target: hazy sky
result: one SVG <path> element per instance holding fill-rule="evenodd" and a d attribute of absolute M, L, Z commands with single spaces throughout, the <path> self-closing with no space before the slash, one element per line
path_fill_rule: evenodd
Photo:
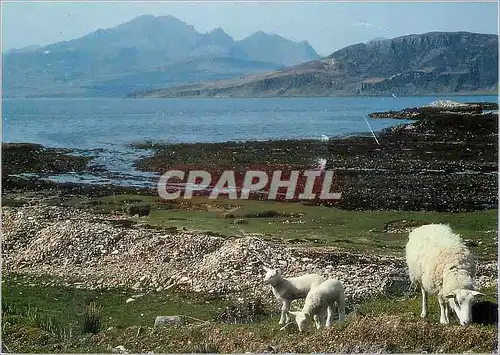
<path fill-rule="evenodd" d="M 465 31 L 485 33 L 498 33 L 498 6 L 497 2 L 483 3 L 444 2 L 440 3 L 380 2 L 302 2 L 207 2 L 169 1 L 147 2 L 106 2 L 102 1 L 72 2 L 9 2 L 2 0 L 2 46 L 4 50 L 36 44 L 43 45 L 79 37 L 98 29 L 112 27 L 143 14 L 172 15 L 193 26 L 202 33 L 220 26 L 237 41 L 259 30 L 280 35 L 296 41 L 307 40 L 320 55 L 326 55 L 345 46 L 379 37 L 391 38 L 407 34 L 434 31 Z"/>

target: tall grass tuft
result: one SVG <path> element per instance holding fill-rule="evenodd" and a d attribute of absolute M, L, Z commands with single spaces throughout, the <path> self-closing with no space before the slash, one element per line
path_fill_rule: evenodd
<path fill-rule="evenodd" d="M 57 337 L 59 340 L 65 341 L 73 336 L 73 331 L 71 327 L 66 326 L 54 315 L 43 312 L 29 304 L 23 306 L 19 306 L 2 301 L 2 317 L 15 316 L 20 316 L 24 318 L 34 326 L 38 328 L 46 331 Z M 5 322 L 2 326 L 2 330 L 4 330 Z"/>
<path fill-rule="evenodd" d="M 94 333 L 94 334 L 99 332 L 101 327 L 101 308 L 96 302 L 92 301 L 86 306 L 83 317 L 83 329 L 84 333 Z"/>

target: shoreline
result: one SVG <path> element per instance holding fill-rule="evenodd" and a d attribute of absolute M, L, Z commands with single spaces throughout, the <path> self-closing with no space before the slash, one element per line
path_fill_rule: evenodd
<path fill-rule="evenodd" d="M 151 93 L 132 93 L 119 98 L 128 99 L 207 99 L 211 99 L 215 100 L 220 99 L 315 99 L 320 98 L 324 99 L 339 98 L 388 98 L 392 99 L 395 97 L 389 94 L 385 95 L 379 95 L 375 94 L 371 95 L 340 95 L 338 94 L 330 96 L 318 95 L 319 96 L 301 95 L 275 96 L 239 96 L 231 94 L 218 95 L 206 94 L 194 95 L 184 94 L 182 92 L 170 94 L 167 96 L 154 95 Z M 497 92 L 478 93 L 474 92 L 465 92 L 463 93 L 424 94 L 422 95 L 398 95 L 397 98 L 401 98 L 440 97 L 468 97 L 490 96 L 499 97 Z"/>
<path fill-rule="evenodd" d="M 156 100 L 161 99 L 295 99 L 299 98 L 308 99 L 314 99 L 321 98 L 325 99 L 338 98 L 372 98 L 376 97 L 393 99 L 393 95 L 349 95 L 343 96 L 341 95 L 329 96 L 249 96 L 234 97 L 226 96 L 221 97 L 211 96 L 190 96 L 168 97 L 157 97 L 153 96 L 145 97 L 137 96 L 137 97 L 128 95 L 124 96 L 44 96 L 23 96 L 3 97 L 3 99 L 25 99 L 27 100 L 36 99 L 93 99 L 91 100 L 100 99 L 106 100 L 113 99 L 131 99 L 135 100 L 140 99 L 152 99 Z M 493 91 L 491 92 L 471 92 L 449 93 L 439 93 L 416 95 L 398 95 L 397 98 L 406 98 L 435 97 L 468 97 L 466 96 L 475 97 L 488 96 L 499 97 L 499 91 Z"/>
<path fill-rule="evenodd" d="M 334 170 L 336 179 L 341 182 L 343 199 L 332 204 L 337 207 L 349 210 L 467 211 L 498 208 L 498 194 L 495 182 L 498 169 L 497 114 L 482 115 L 483 110 L 494 107 L 498 104 L 481 103 L 480 105 L 472 104 L 470 113 L 466 108 L 432 107 L 414 108 L 370 114 L 399 119 L 410 112 L 412 123 L 396 125 L 377 132 L 378 142 L 367 132 L 338 137 L 327 137 L 320 139 L 254 140 L 205 143 L 165 143 L 139 142 L 131 143 L 130 147 L 138 151 L 149 150 L 151 154 L 135 160 L 131 166 L 139 172 L 155 176 L 150 186 L 125 186 L 113 185 L 110 179 L 114 173 L 95 165 L 88 165 L 92 157 L 74 157 L 67 151 L 62 156 L 60 150 L 27 144 L 3 144 L 4 159 L 15 161 L 11 149 L 24 148 L 36 153 L 40 151 L 48 155 L 42 170 L 45 175 L 68 172 L 78 159 L 86 159 L 86 166 L 78 165 L 76 173 L 93 174 L 109 180 L 111 184 L 92 184 L 47 182 L 3 176 L 4 188 L 17 187 L 28 188 L 30 184 L 42 187 L 95 194 L 108 193 L 112 190 L 154 194 L 158 176 L 170 169 L 206 170 L 215 175 L 228 168 L 240 173 L 258 166 L 266 170 L 281 169 L 288 171 L 293 169 L 306 170 L 317 169 L 319 158 L 324 161 L 324 170 Z M 127 175 L 113 175 L 125 180 Z M 56 155 L 50 159 L 51 152 Z"/>

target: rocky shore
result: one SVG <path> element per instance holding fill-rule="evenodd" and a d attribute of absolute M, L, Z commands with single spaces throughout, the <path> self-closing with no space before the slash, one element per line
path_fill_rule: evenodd
<path fill-rule="evenodd" d="M 420 107 L 406 108 L 398 111 L 390 110 L 382 112 L 376 112 L 369 114 L 369 117 L 374 118 L 385 118 L 408 119 L 414 120 L 423 118 L 424 119 L 434 115 L 448 116 L 451 115 L 470 115 L 478 117 L 485 115 L 492 115 L 489 113 L 482 113 L 485 111 L 498 110 L 498 104 L 485 102 L 469 103 L 463 103 L 447 100 L 439 100 L 426 106 Z"/>
<path fill-rule="evenodd" d="M 71 149 L 46 148 L 38 144 L 26 143 L 2 143 L 2 178 L 17 174 L 23 174 L 36 173 L 40 174 L 61 173 L 70 171 L 77 172 L 81 172 L 87 170 L 92 157 L 76 156 L 71 154 Z"/>
<path fill-rule="evenodd" d="M 337 192 L 342 193 L 342 201 L 331 201 L 330 205 L 348 210 L 396 210 L 419 211 L 471 211 L 498 207 L 497 175 L 498 167 L 498 113 L 489 111 L 499 108 L 496 103 L 460 103 L 449 101 L 438 101 L 426 107 L 405 109 L 397 112 L 372 113 L 371 117 L 385 117 L 410 118 L 416 122 L 392 127 L 376 134 L 377 139 L 369 135 L 344 138 L 331 137 L 327 140 L 290 140 L 178 144 L 152 144 L 147 142 L 133 145 L 137 149 L 153 150 L 153 155 L 137 160 L 134 165 L 141 171 L 161 174 L 170 169 L 190 170 L 194 169 L 207 170 L 215 176 L 228 169 L 241 173 L 251 169 L 270 171 L 277 170 L 287 171 L 316 169 L 322 165 L 324 169 L 334 171 Z M 53 183 L 40 179 L 48 174 L 67 173 L 90 173 L 103 167 L 92 165 L 92 157 L 73 156 L 69 150 L 50 149 L 31 144 L 3 144 L 2 155 L 4 170 L 2 176 L 2 184 L 6 192 L 49 191 L 53 194 L 79 194 L 95 196 L 127 192 L 154 195 L 158 194 L 154 188 L 133 188 L 108 185 L 96 185 L 76 183 Z M 32 173 L 37 176 L 27 177 L 19 174 Z M 314 201 L 321 204 L 325 201 Z"/>
<path fill-rule="evenodd" d="M 323 159 L 326 170 L 333 170 L 343 199 L 331 204 L 342 209 L 353 210 L 461 211 L 471 211 L 498 207 L 497 175 L 498 167 L 498 113 L 483 112 L 498 107 L 497 103 L 474 103 L 454 105 L 448 102 L 436 102 L 432 106 L 415 109 L 407 109 L 397 112 L 373 113 L 373 117 L 408 117 L 417 122 L 393 127 L 377 134 L 377 139 L 371 136 L 360 136 L 341 139 L 333 138 L 324 141 L 316 140 L 293 140 L 258 142 L 233 142 L 204 144 L 146 145 L 154 150 L 154 155 L 136 161 L 136 167 L 141 170 L 162 173 L 170 169 L 190 170 L 194 169 L 209 170 L 214 176 L 226 169 L 244 171 L 257 166 L 287 171 L 313 169 L 318 167 L 318 160 Z"/>

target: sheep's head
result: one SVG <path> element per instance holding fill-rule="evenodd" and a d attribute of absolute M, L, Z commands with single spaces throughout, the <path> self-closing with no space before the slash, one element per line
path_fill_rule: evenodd
<path fill-rule="evenodd" d="M 289 313 L 295 316 L 295 321 L 297 325 L 300 332 L 301 332 L 307 328 L 308 322 L 310 318 L 310 314 L 309 313 L 305 313 L 301 311 L 289 311 Z"/>
<path fill-rule="evenodd" d="M 266 273 L 264 277 L 264 282 L 269 284 L 273 284 L 274 283 L 273 281 L 282 276 L 281 275 L 280 269 L 271 269 L 264 266 L 265 267 L 263 267 Z"/>
<path fill-rule="evenodd" d="M 456 289 L 445 296 L 451 308 L 452 308 L 459 319 L 461 325 L 466 325 L 472 322 L 472 307 L 475 297 L 483 294 L 477 291 L 466 289 Z"/>

